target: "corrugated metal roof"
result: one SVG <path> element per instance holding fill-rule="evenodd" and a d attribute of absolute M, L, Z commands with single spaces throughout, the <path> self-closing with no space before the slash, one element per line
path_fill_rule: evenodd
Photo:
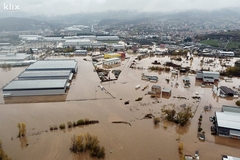
<path fill-rule="evenodd" d="M 71 70 L 58 70 L 54 71 L 25 71 L 18 76 L 20 78 L 35 77 L 69 77 L 71 73 Z"/>
<path fill-rule="evenodd" d="M 70 39 L 65 41 L 66 43 L 71 42 L 69 43 L 73 42 L 77 42 L 82 43 L 86 42 L 90 43 L 91 41 L 88 39 Z"/>
<path fill-rule="evenodd" d="M 225 112 L 216 112 L 216 116 L 218 125 L 219 127 L 223 127 L 228 128 L 240 130 L 240 115 L 239 113 Z"/>
<path fill-rule="evenodd" d="M 240 107 L 234 106 L 222 105 L 222 111 L 224 112 L 228 112 L 239 113 L 240 115 Z"/>
<path fill-rule="evenodd" d="M 28 67 L 26 70 L 31 70 L 48 69 L 56 70 L 63 69 L 75 69 L 75 68 L 77 64 L 78 63 L 74 60 L 44 60 L 42 61 L 38 61 Z"/>
<path fill-rule="evenodd" d="M 240 158 L 230 156 L 222 155 L 222 160 L 240 160 Z"/>
<path fill-rule="evenodd" d="M 152 89 L 154 88 L 158 88 L 161 89 L 161 86 L 155 85 L 154 86 L 153 84 Z"/>
<path fill-rule="evenodd" d="M 203 74 L 212 74 L 219 75 L 219 72 L 206 71 L 202 71 Z"/>
<path fill-rule="evenodd" d="M 15 80 L 11 82 L 4 87 L 3 86 L 3 90 L 12 90 L 31 89 L 40 89 L 53 88 L 51 89 L 58 88 L 64 88 L 66 84 L 67 80 L 68 79 L 54 79 L 50 80 Z"/>
<path fill-rule="evenodd" d="M 167 93 L 171 92 L 171 89 L 167 88 L 164 88 L 163 87 L 162 92 L 169 92 Z"/>
<path fill-rule="evenodd" d="M 224 94 L 236 94 L 236 92 L 230 88 L 229 88 L 226 86 L 222 86 L 218 87 L 220 88 L 223 93 L 224 91 Z"/>
<path fill-rule="evenodd" d="M 122 59 L 118 58 L 110 58 L 112 59 L 107 59 L 102 62 L 104 62 L 117 61 L 117 60 L 120 61 Z"/>
<path fill-rule="evenodd" d="M 28 54 L 13 54 L 11 55 L 7 54 L 5 55 L 0 55 L 0 61 L 11 61 L 20 60 L 24 60 L 32 55 Z"/>
<path fill-rule="evenodd" d="M 119 40 L 119 37 L 117 36 L 97 36 L 97 40 Z"/>

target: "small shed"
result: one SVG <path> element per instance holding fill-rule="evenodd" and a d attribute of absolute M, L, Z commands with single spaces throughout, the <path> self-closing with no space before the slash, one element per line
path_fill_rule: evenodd
<path fill-rule="evenodd" d="M 163 88 L 162 91 L 162 95 L 165 96 L 171 96 L 171 92 L 172 90 L 168 88 Z"/>
<path fill-rule="evenodd" d="M 190 78 L 188 76 L 184 76 L 183 78 L 183 82 L 186 83 L 190 83 Z"/>
<path fill-rule="evenodd" d="M 150 76 L 149 79 L 150 82 L 156 82 L 154 83 L 158 82 L 158 77 L 156 76 Z"/>
<path fill-rule="evenodd" d="M 153 85 L 151 89 L 151 91 L 157 93 L 155 94 L 160 94 L 161 92 L 161 86 L 155 85 Z"/>

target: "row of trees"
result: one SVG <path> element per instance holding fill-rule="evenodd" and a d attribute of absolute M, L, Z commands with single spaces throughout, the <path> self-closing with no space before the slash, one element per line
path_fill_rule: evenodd
<path fill-rule="evenodd" d="M 25 136 L 26 134 L 26 127 L 25 123 L 18 123 L 17 128 L 18 126 L 19 131 L 18 136 L 20 138 Z"/>
<path fill-rule="evenodd" d="M 190 118 L 194 117 L 193 116 L 191 109 L 191 107 L 188 107 L 184 109 L 178 112 L 177 113 L 175 109 L 162 109 L 162 112 L 165 117 L 166 120 L 174 122 L 181 125 L 182 126 L 186 125 Z"/>
<path fill-rule="evenodd" d="M 180 142 L 178 145 L 178 149 L 180 158 L 180 160 L 185 160 L 183 152 L 183 143 Z"/>
<path fill-rule="evenodd" d="M 240 77 L 240 67 L 229 67 L 224 71 L 220 72 L 220 75 L 223 76 L 231 76 Z"/>
<path fill-rule="evenodd" d="M 169 72 L 170 70 L 170 68 L 168 67 L 152 66 L 149 66 L 148 69 L 152 71 L 164 71 Z"/>
<path fill-rule="evenodd" d="M 84 125 L 95 124 L 100 122 L 97 120 L 90 120 L 87 118 L 83 119 L 79 119 L 76 123 L 75 121 L 73 122 L 69 121 L 68 123 L 67 121 L 67 127 L 70 128 L 79 126 Z M 51 132 L 53 130 L 58 130 L 58 125 L 51 125 L 50 128 Z M 66 127 L 65 123 L 63 123 L 59 125 L 60 130 L 61 129 L 65 129 Z"/>
<path fill-rule="evenodd" d="M 88 152 L 90 153 L 90 156 L 99 158 L 104 158 L 105 156 L 105 148 L 100 146 L 99 144 L 99 140 L 98 140 L 97 136 L 91 135 L 89 133 L 85 133 L 87 134 L 75 136 L 75 134 L 71 139 L 71 146 L 70 150 L 75 153 Z"/>

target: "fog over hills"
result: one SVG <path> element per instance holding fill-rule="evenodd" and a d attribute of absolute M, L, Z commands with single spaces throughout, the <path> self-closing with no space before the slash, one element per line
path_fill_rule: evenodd
<path fill-rule="evenodd" d="M 136 24 L 149 21 L 149 22 L 154 21 L 156 22 L 164 19 L 169 20 L 179 19 L 191 21 L 202 21 L 206 22 L 219 21 L 225 21 L 231 23 L 240 23 L 240 10 L 237 8 L 230 8 L 226 9 L 223 9 L 211 11 L 193 10 L 184 11 L 180 12 L 171 12 L 167 13 L 157 12 L 144 12 L 124 10 L 118 11 L 108 11 L 96 13 L 89 13 L 75 14 L 54 16 L 50 17 L 43 15 L 31 15 L 21 12 L 15 13 L 11 12 L 5 13 L 3 16 L 0 12 L 1 17 L 0 18 L 0 31 L 28 30 L 44 28 L 50 28 L 58 26 L 60 27 L 69 25 L 74 24 L 97 25 L 117 25 L 132 24 Z"/>

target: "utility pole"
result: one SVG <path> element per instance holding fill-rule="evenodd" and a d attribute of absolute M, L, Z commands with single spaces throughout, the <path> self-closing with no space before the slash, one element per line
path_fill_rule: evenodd
<path fill-rule="evenodd" d="M 96 89 L 96 85 L 95 88 L 95 100 L 96 98 L 96 94 L 97 90 Z"/>

